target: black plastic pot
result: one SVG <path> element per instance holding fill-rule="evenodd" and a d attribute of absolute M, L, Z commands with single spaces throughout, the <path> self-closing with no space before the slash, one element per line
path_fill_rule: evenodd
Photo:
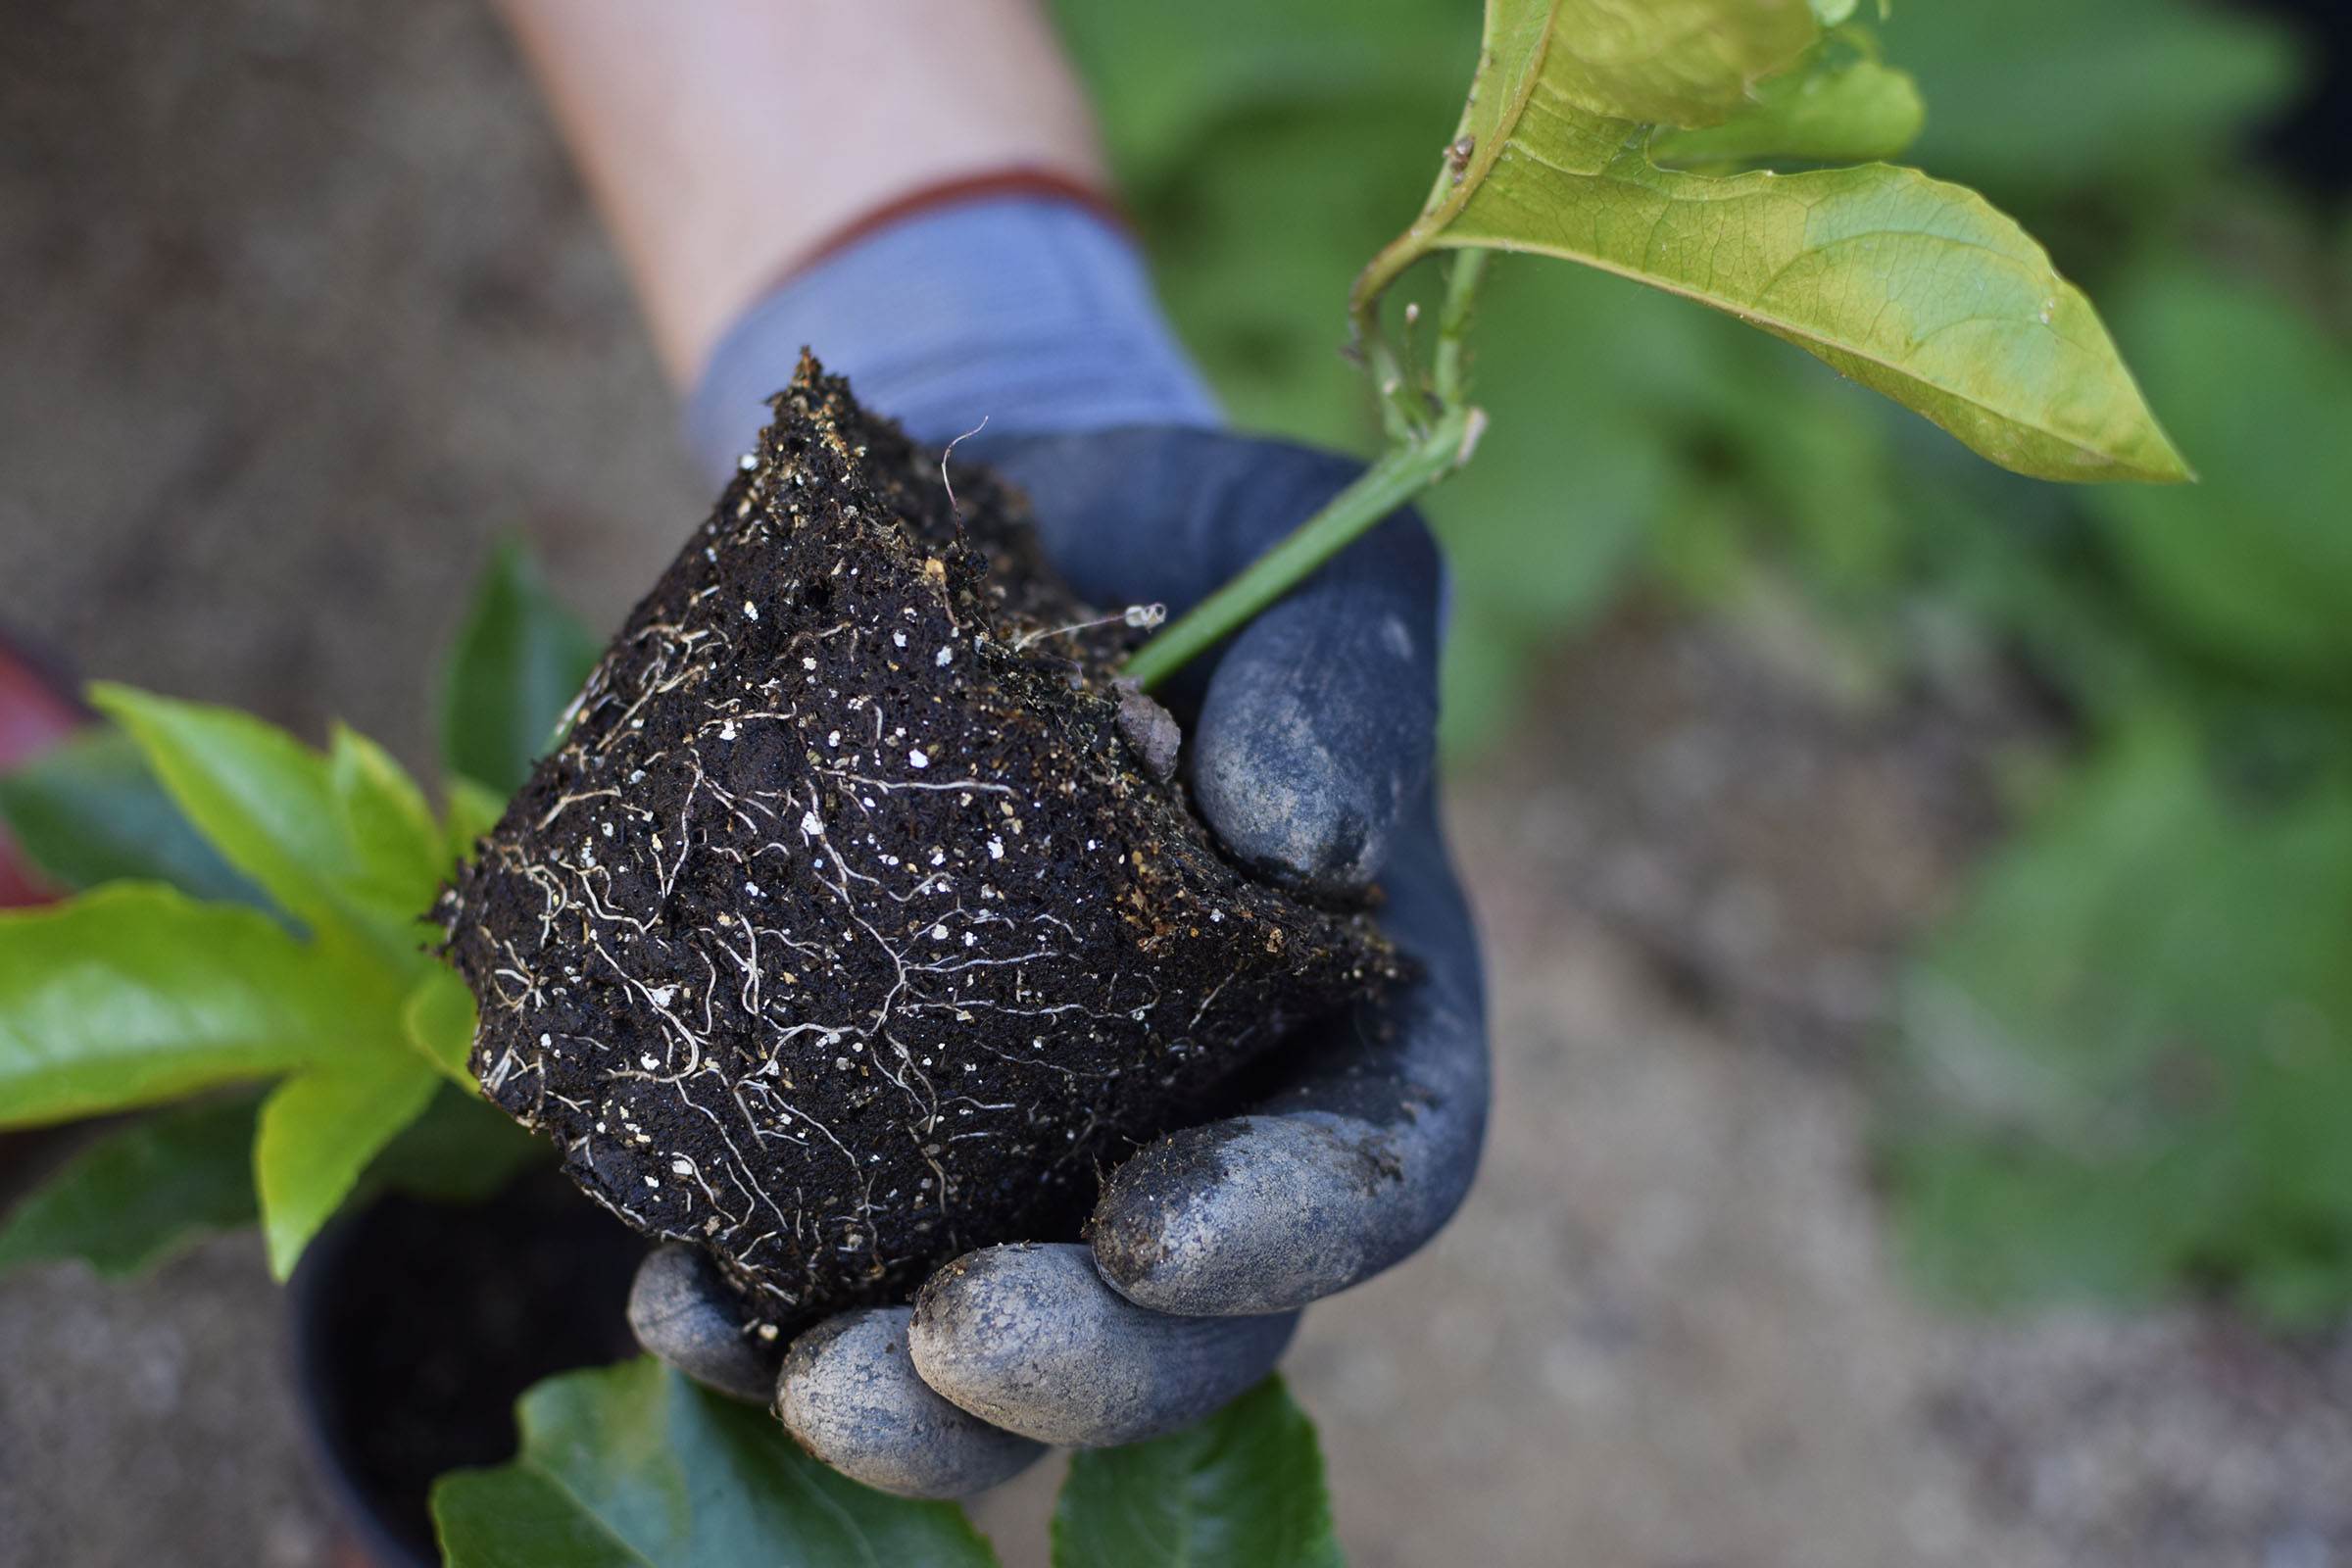
<path fill-rule="evenodd" d="M 536 1167 L 484 1203 L 453 1205 L 388 1196 L 338 1223 L 312 1246 L 293 1282 L 298 1386 L 317 1454 L 363 1547 L 380 1568 L 434 1568 L 440 1561 L 426 1505 L 433 1479 L 449 1469 L 502 1463 L 517 1449 L 513 1402 L 529 1385 L 559 1372 L 624 1359 L 637 1352 L 624 1319 L 626 1291 L 646 1244 L 547 1167 Z"/>

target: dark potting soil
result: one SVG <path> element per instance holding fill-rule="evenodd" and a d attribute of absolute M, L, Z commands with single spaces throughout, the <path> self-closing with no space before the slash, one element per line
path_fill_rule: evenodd
<path fill-rule="evenodd" d="M 554 1138 L 572 1178 L 644 1233 L 704 1244 L 747 1298 L 749 1326 L 774 1341 L 846 1304 L 905 1299 L 939 1262 L 996 1241 L 1073 1238 L 1104 1171 L 1153 1136 L 1210 1112 L 1220 1086 L 1305 1021 L 1361 996 L 1396 970 L 1368 916 L 1317 910 L 1252 880 L 1223 859 L 1168 776 L 1165 730 L 1122 719 L 1112 671 L 1138 634 L 1073 600 L 1049 571 L 1016 498 L 980 468 L 957 467 L 953 501 L 932 457 L 806 360 L 748 467 L 631 617 L 588 682 L 560 749 L 539 766 L 439 913 L 481 1008 L 472 1065 L 493 1101 Z"/>
<path fill-rule="evenodd" d="M 368 1206 L 322 1240 L 306 1260 L 301 1283 L 304 1384 L 332 1463 L 371 1513 L 422 1563 L 440 1560 L 427 1506 L 430 1484 L 449 1469 L 502 1463 L 517 1450 L 513 1403 L 529 1385 L 560 1372 L 626 1359 L 638 1352 L 623 1314 L 627 1288 L 647 1246 L 548 1168 L 529 1171 L 482 1204 L 449 1205 L 391 1196 Z"/>

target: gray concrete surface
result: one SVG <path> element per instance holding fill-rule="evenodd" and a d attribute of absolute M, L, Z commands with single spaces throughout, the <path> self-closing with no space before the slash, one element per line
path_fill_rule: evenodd
<path fill-rule="evenodd" d="M 1494 957 L 1499 1107 L 1485 1175 L 1457 1223 L 1422 1257 L 1310 1313 L 1288 1366 L 1322 1429 L 1342 1530 L 1358 1566 L 1576 1564 L 1581 1568 L 1832 1568 L 1909 1564 L 2314 1568 L 2352 1562 L 2352 1339 L 2284 1345 L 2200 1313 L 1944 1323 L 1903 1294 L 1867 1189 L 1865 1110 L 1855 1079 L 1881 1012 L 1889 952 L 1935 908 L 1988 821 L 1977 760 L 2007 721 L 1968 692 L 1917 709 L 1860 713 L 1833 698 L 1785 640 L 1633 617 L 1564 662 L 1524 734 L 1457 793 L 1452 819 Z M 697 516 L 700 504 L 615 267 L 495 30 L 472 0 L 358 8 L 291 0 L 74 0 L 0 14 L 0 613 L 99 674 L 251 707 L 316 736 L 338 713 L 422 760 L 428 673 L 492 535 L 518 528 L 551 560 L 561 591 L 609 625 Z M 142 1283 L 110 1286 L 64 1265 L 0 1279 L 0 1568 L 343 1568 L 351 1560 L 290 1417 L 280 1304 L 250 1237 L 218 1241 Z M 979 1505 L 1010 1564 L 1042 1563 L 1051 1467 Z"/>

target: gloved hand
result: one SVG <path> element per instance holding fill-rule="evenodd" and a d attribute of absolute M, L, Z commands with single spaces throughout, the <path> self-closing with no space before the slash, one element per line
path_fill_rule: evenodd
<path fill-rule="evenodd" d="M 1475 1172 L 1488 1101 L 1482 984 L 1475 937 L 1441 838 L 1432 784 L 1440 559 L 1417 515 L 1396 514 L 1158 694 L 1185 721 L 1192 799 L 1228 851 L 1261 874 L 1312 895 L 1347 895 L 1378 882 L 1383 928 L 1419 968 L 1414 979 L 1321 1030 L 1289 1079 L 1247 1115 L 1179 1132 L 1142 1151 L 1109 1176 L 1081 1246 L 1009 1245 L 969 1252 L 935 1273 L 911 1305 L 841 1313 L 796 1340 L 771 1390 L 785 1424 L 815 1456 L 864 1483 L 911 1496 L 961 1496 L 1008 1479 L 1052 1445 L 1089 1446 L 1135 1442 L 1201 1417 L 1263 1377 L 1288 1343 L 1301 1307 L 1381 1271 L 1422 1246 L 1456 1208 Z M 1029 491 L 1050 556 L 1079 596 L 1103 607 L 1159 601 L 1180 613 L 1282 537 L 1354 476 L 1353 463 L 1294 446 L 1182 426 L 1140 426 L 1077 435 L 982 438 L 965 446 Z M 631 1321 L 645 1348 L 708 1383 L 764 1400 L 772 1366 L 744 1342 L 727 1289 L 699 1251 L 671 1247 L 648 1259 L 631 1299 Z"/>

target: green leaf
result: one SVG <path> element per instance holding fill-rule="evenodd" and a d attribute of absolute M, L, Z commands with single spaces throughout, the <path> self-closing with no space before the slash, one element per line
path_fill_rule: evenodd
<path fill-rule="evenodd" d="M 120 728 L 92 724 L 0 778 L 0 817 L 33 863 L 54 882 L 75 892 L 120 879 L 165 882 L 200 899 L 265 906 L 268 901 L 196 833 L 149 769 L 135 745 Z"/>
<path fill-rule="evenodd" d="M 1661 166 L 1731 164 L 1779 159 L 1823 163 L 1851 163 L 1893 158 L 1913 141 L 1925 121 L 1925 106 L 1913 77 L 1867 56 L 1824 47 L 1811 62 L 1759 83 L 1751 101 L 1720 125 L 1694 129 L 1662 129 L 1650 138 L 1649 156 Z"/>
<path fill-rule="evenodd" d="M 0 1229 L 0 1270 L 34 1261 L 79 1258 L 103 1276 L 135 1275 L 178 1254 L 204 1236 L 249 1223 L 257 1217 L 250 1153 L 259 1096 L 243 1095 L 177 1107 L 113 1131 L 81 1151 L 15 1208 Z"/>
<path fill-rule="evenodd" d="M 546 750 L 555 725 L 587 677 L 600 651 L 595 637 L 547 591 L 537 563 L 518 542 L 502 541 L 478 586 L 442 693 L 441 741 L 446 769 L 508 795 L 527 779 L 533 761 Z"/>
<path fill-rule="evenodd" d="M 270 917 L 243 907 L 200 904 L 162 886 L 117 883 L 45 909 L 0 914 L 0 1126 L 41 1123 L 154 1103 L 224 1082 L 269 1077 L 305 1065 L 368 1028 L 368 988 L 287 934 Z"/>
<path fill-rule="evenodd" d="M 365 1187 L 383 1186 L 440 1203 L 477 1202 L 497 1193 L 524 1165 L 553 1157 L 548 1141 L 527 1131 L 477 1095 L 444 1083 L 424 1111 L 378 1153 L 362 1180 Z"/>
<path fill-rule="evenodd" d="M 2190 489 L 2103 491 L 2087 498 L 2133 588 L 2162 630 L 2244 673 L 2301 684 L 2352 688 L 2352 354 L 2324 326 L 2278 295 L 2176 266 L 2140 279 L 2122 295 L 2119 324 L 2153 389 L 2205 465 L 2202 482 Z"/>
<path fill-rule="evenodd" d="M 444 834 L 416 785 L 380 746 L 339 722 L 333 728 L 328 756 L 329 782 L 360 870 L 352 883 L 354 896 L 375 908 L 417 916 L 432 900 L 448 865 L 444 853 Z"/>
<path fill-rule="evenodd" d="M 453 969 L 437 964 L 419 980 L 403 1006 L 405 1037 L 431 1065 L 468 1092 L 477 1092 L 467 1062 L 476 1026 L 474 999 L 460 976 Z"/>
<path fill-rule="evenodd" d="M 2188 472 L 2154 420 L 2086 298 L 2057 274 L 2042 248 L 1973 193 L 1904 169 L 1875 165 L 1785 175 L 1764 172 L 1718 178 L 1659 170 L 1642 153 L 1638 125 L 1591 117 L 1541 91 L 1530 102 L 1486 178 L 1434 235 L 1434 243 L 1531 251 L 1585 263 L 1718 308 L 1806 349 L 1842 373 L 1922 413 L 1996 463 L 2043 478 L 2179 480 Z"/>
<path fill-rule="evenodd" d="M 2222 797 L 2191 740 L 2171 724 L 2145 723 L 2101 759 L 2056 807 L 1999 854 L 1915 963 L 1904 990 L 1890 1162 L 1909 1261 L 1933 1291 L 1959 1300 L 2146 1298 L 2189 1280 L 2227 1287 L 2262 1311 L 2301 1323 L 2340 1313 L 2352 1298 L 2352 1142 L 2344 1133 L 2352 1075 L 2352 790 L 2336 779 L 2284 802 L 2238 805 Z"/>
<path fill-rule="evenodd" d="M 407 1049 L 349 1048 L 286 1080 L 265 1101 L 253 1152 L 255 1179 L 273 1277 L 288 1279 L 304 1248 L 340 1205 L 371 1159 L 423 1110 L 442 1081 L 439 1073 Z"/>
<path fill-rule="evenodd" d="M 455 862 L 470 861 L 476 853 L 479 839 L 493 829 L 505 810 L 506 797 L 463 775 L 453 775 L 448 782 L 448 802 L 443 830 L 445 854 Z"/>
<path fill-rule="evenodd" d="M 1279 1378 L 1270 1378 L 1212 1416 L 1172 1435 L 1117 1448 L 1076 1452 L 1053 1523 L 1054 1568 L 1176 1568 L 1213 1563 L 1222 1568 L 1338 1568 L 1345 1561 L 1333 1531 L 1319 1448 L 1312 1424 L 1289 1396 Z"/>
<path fill-rule="evenodd" d="M 955 1504 L 898 1499 L 842 1478 L 800 1452 L 768 1413 L 707 1391 L 649 1357 L 610 1368 L 572 1373 L 539 1383 L 517 1404 L 522 1453 L 507 1467 L 446 1474 L 434 1487 L 432 1504 L 448 1568 L 740 1568 L 753 1564 L 791 1564 L 795 1568 L 980 1568 L 998 1559 Z"/>
<path fill-rule="evenodd" d="M 1490 0 L 1488 26 L 1495 73 L 1481 69 L 1481 92 L 1489 80 L 1519 82 L 1530 56 L 1540 71 L 1541 90 L 1591 115 L 1676 126 L 1716 125 L 1742 110 L 1759 80 L 1788 68 L 1818 38 L 1819 24 L 1811 11 L 1781 0 Z"/>
<path fill-rule="evenodd" d="M 371 949 L 377 961 L 395 970 L 413 970 L 419 962 L 414 921 L 432 894 L 432 876 L 404 849 L 414 825 L 396 766 L 366 743 L 341 742 L 332 761 L 267 723 L 239 711 L 169 699 L 103 682 L 92 688 L 92 701 L 123 724 L 187 817 L 226 858 L 324 940 L 351 939 Z"/>

